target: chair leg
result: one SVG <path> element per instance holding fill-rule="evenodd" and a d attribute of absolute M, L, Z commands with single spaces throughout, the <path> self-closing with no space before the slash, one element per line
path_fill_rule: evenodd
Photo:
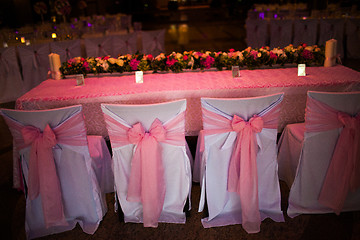
<path fill-rule="evenodd" d="M 120 202 L 119 202 L 118 198 L 117 193 L 115 193 L 116 201 L 116 203 L 118 207 L 117 211 L 119 222 L 124 222 L 124 214 L 121 208 Z"/>
<path fill-rule="evenodd" d="M 187 199 L 183 209 L 184 214 L 185 212 L 186 217 L 190 217 L 189 202 L 190 200 L 188 196 Z"/>

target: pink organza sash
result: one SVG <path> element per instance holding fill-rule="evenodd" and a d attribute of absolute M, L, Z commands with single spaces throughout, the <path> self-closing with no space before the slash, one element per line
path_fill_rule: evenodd
<path fill-rule="evenodd" d="M 139 122 L 130 128 L 120 123 L 110 116 L 105 114 L 105 118 L 107 125 L 112 147 L 119 147 L 130 144 L 137 145 L 132 159 L 130 176 L 127 195 L 127 200 L 134 202 L 141 202 L 143 206 L 143 222 L 145 227 L 157 227 L 159 218 L 162 211 L 166 189 L 165 190 L 164 171 L 162 161 L 162 151 L 159 142 L 166 143 L 178 146 L 185 146 L 186 142 L 185 140 L 184 125 L 183 125 L 185 113 L 183 112 L 164 125 L 156 118 L 147 133 Z"/>
<path fill-rule="evenodd" d="M 338 128 L 343 128 L 337 141 L 329 167 L 319 196 L 319 203 L 334 210 L 337 215 L 341 212 L 349 190 L 353 192 L 360 187 L 360 117 L 360 113 L 353 117 L 345 113 L 340 112 L 321 102 L 309 97 L 307 102 L 306 117 L 306 132 L 314 132 L 325 131 Z"/>
<path fill-rule="evenodd" d="M 54 159 L 52 149 L 57 144 L 63 144 L 75 146 L 86 146 L 87 144 L 85 127 L 82 115 L 80 113 L 71 117 L 58 126 L 52 129 L 47 124 L 42 133 L 38 128 L 31 126 L 25 126 L 18 122 L 8 117 L 4 118 L 12 132 L 16 151 L 30 146 L 29 172 L 27 184 L 28 184 L 28 196 L 30 200 L 35 200 L 40 194 L 45 224 L 47 228 L 54 226 L 67 226 L 68 224 L 65 219 L 62 198 L 60 182 L 58 178 Z M 13 152 L 18 156 L 19 152 Z"/>
<path fill-rule="evenodd" d="M 263 128 L 269 128 L 276 129 L 280 111 L 280 104 L 278 104 L 261 117 L 257 115 L 254 116 L 247 121 L 236 115 L 230 120 L 225 117 L 204 108 L 202 108 L 204 125 L 206 129 L 202 130 L 202 136 L 210 135 L 234 131 L 237 132 L 237 137 L 234 149 L 230 160 L 228 174 L 228 183 L 227 187 L 229 192 L 236 192 L 240 197 L 242 212 L 242 224 L 244 229 L 249 233 L 255 233 L 260 231 L 260 217 L 258 195 L 258 182 L 256 156 L 257 158 L 258 145 L 256 137 L 256 133 L 261 132 Z M 200 152 L 204 152 L 204 140 L 203 138 L 200 148 Z"/>

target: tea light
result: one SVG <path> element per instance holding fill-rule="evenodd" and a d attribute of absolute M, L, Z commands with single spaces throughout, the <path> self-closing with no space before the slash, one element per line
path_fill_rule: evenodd
<path fill-rule="evenodd" d="M 57 37 L 56 33 L 52 33 L 52 35 L 51 35 L 53 39 L 56 39 Z"/>

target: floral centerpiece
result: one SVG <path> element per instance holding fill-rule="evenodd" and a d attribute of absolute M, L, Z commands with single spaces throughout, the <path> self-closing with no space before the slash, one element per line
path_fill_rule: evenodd
<path fill-rule="evenodd" d="M 212 68 L 219 70 L 230 70 L 232 66 L 238 66 L 243 68 L 252 69 L 263 67 L 283 66 L 286 64 L 298 64 L 303 63 L 309 66 L 322 66 L 325 59 L 325 48 L 316 45 L 310 46 L 303 44 L 296 47 L 290 44 L 284 48 L 278 48 L 270 49 L 269 47 L 255 48 L 249 47 L 241 51 L 231 49 L 227 52 L 193 51 L 186 51 L 182 53 L 173 52 L 167 55 L 163 53 L 155 56 L 138 53 L 132 55 L 128 54 L 113 58 L 108 56 L 83 58 L 79 57 L 74 58 L 62 63 L 60 70 L 63 75 L 84 74 L 85 76 L 88 74 L 114 73 L 120 73 L 138 71 L 166 72 L 171 71 L 177 73 L 184 71 L 199 70 L 206 70 Z"/>

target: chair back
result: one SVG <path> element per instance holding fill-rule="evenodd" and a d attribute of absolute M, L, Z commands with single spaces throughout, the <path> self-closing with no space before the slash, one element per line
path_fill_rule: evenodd
<path fill-rule="evenodd" d="M 283 20 L 270 20 L 270 44 L 269 44 L 271 49 L 276 48 L 283 48 L 287 46 L 292 43 L 293 29 L 293 20 L 285 19 Z"/>
<path fill-rule="evenodd" d="M 247 232 L 252 233 L 260 231 L 260 220 L 269 217 L 277 221 L 283 221 L 280 205 L 280 190 L 277 175 L 276 148 L 277 121 L 283 97 L 283 93 L 260 97 L 232 99 L 224 99 L 202 98 L 203 128 L 199 136 L 194 169 L 194 179 L 196 174 L 200 175 L 201 195 L 199 211 L 203 211 L 206 201 L 209 217 L 202 219 L 203 227 L 211 227 L 235 224 L 242 224 Z"/>
<path fill-rule="evenodd" d="M 316 19 L 307 19 L 305 20 L 299 19 L 295 20 L 294 21 L 294 35 L 293 42 L 294 46 L 297 46 L 304 43 L 308 45 L 315 45 L 317 42 L 317 36 L 318 20 Z"/>
<path fill-rule="evenodd" d="M 185 223 L 186 217 L 184 212 L 185 204 L 191 190 L 191 155 L 188 155 L 185 137 L 185 126 L 184 117 L 186 106 L 186 99 L 177 101 L 157 104 L 139 105 L 107 104 L 101 105 L 108 131 L 113 152 L 113 157 L 115 184 L 115 189 L 124 214 L 125 222 L 143 222 L 145 227 L 158 227 L 158 222 L 179 223 Z"/>
<path fill-rule="evenodd" d="M 331 39 L 336 39 L 337 41 L 337 48 L 336 46 L 337 51 L 336 54 L 339 54 L 341 58 L 344 58 L 344 45 L 345 23 L 345 19 L 320 19 L 319 30 L 319 39 L 318 44 L 321 45 L 325 46 L 327 41 Z"/>
<path fill-rule="evenodd" d="M 113 51 L 115 55 L 113 56 L 115 57 L 118 55 L 135 54 L 137 51 L 137 43 L 138 37 L 137 33 L 130 33 L 132 34 L 122 35 L 114 35 L 113 38 L 113 45 L 114 49 Z"/>
<path fill-rule="evenodd" d="M 84 232 L 91 234 L 95 232 L 107 209 L 105 201 L 93 168 L 94 164 L 89 154 L 85 125 L 81 105 L 57 109 L 36 111 L 25 111 L 1 109 L 0 113 L 4 118 L 13 136 L 14 142 L 14 166 L 20 166 L 18 170 L 22 179 L 25 192 L 26 202 L 25 224 L 27 236 L 29 239 L 66 231 L 73 229 L 79 222 Z"/>
<path fill-rule="evenodd" d="M 141 32 L 142 36 L 142 49 L 144 54 L 151 54 L 155 57 L 161 53 L 165 53 L 165 29 L 160 29 L 162 30 L 147 31 L 143 31 Z"/>
<path fill-rule="evenodd" d="M 360 40 L 360 19 L 356 18 L 352 19 L 347 19 L 346 24 L 346 50 L 347 48 L 346 53 L 347 58 L 355 59 L 359 59 L 360 57 L 360 45 L 358 44 Z"/>
<path fill-rule="evenodd" d="M 60 55 L 60 58 L 61 62 L 65 62 L 75 57 L 80 57 L 82 56 L 81 51 L 81 40 L 79 39 L 75 39 L 77 40 L 72 40 L 51 42 L 50 45 L 51 52 Z"/>
<path fill-rule="evenodd" d="M 85 38 L 84 40 L 86 52 L 86 57 L 101 57 L 108 56 L 108 55 L 112 56 L 114 55 L 113 50 L 113 40 L 112 36 L 104 36 L 106 37 L 89 38 Z"/>
<path fill-rule="evenodd" d="M 267 46 L 268 42 L 269 35 L 268 32 L 268 24 L 267 20 L 261 19 L 247 19 L 246 22 L 246 40 L 247 46 L 249 46 L 253 48 L 260 48 L 264 46 Z"/>
<path fill-rule="evenodd" d="M 21 46 L 17 47 L 18 51 L 21 65 L 25 91 L 28 91 L 40 84 L 43 81 L 47 79 L 48 73 L 50 69 L 49 57 L 48 56 L 50 53 L 49 43 L 42 44 L 38 44 L 26 46 Z"/>
<path fill-rule="evenodd" d="M 16 50 L 15 47 L 10 47 L 6 48 L 0 48 L 0 86 L 1 84 L 0 93 L 0 103 L 15 101 L 19 97 L 25 93 L 24 85 L 20 71 L 16 54 Z"/>
<path fill-rule="evenodd" d="M 340 93 L 310 92 L 308 94 L 305 122 L 305 130 L 300 157 L 295 178 L 290 190 L 289 201 L 288 215 L 293 217 L 303 213 L 324 213 L 346 211 L 351 211 L 360 209 L 360 198 L 359 179 L 352 180 L 354 176 L 359 175 L 358 159 L 352 155 L 358 152 L 359 144 L 356 139 L 359 138 L 360 121 L 359 113 L 360 109 L 360 92 Z M 345 120 L 353 118 L 354 130 L 347 126 L 347 121 L 353 120 Z M 354 132 L 351 134 L 346 134 L 350 132 Z M 333 202 L 336 198 L 336 204 Z"/>

